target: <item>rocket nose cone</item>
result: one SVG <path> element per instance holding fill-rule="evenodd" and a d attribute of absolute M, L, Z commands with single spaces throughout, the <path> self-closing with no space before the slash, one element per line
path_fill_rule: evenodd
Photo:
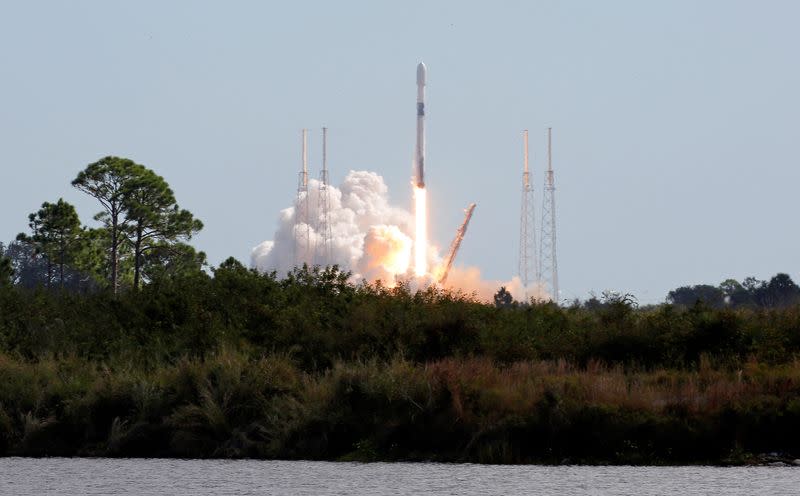
<path fill-rule="evenodd" d="M 420 62 L 417 67 L 417 85 L 425 85 L 426 83 L 426 67 L 424 63 Z"/>

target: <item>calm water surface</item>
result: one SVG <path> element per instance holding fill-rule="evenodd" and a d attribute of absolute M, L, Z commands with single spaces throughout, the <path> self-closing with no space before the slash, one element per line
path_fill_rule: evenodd
<path fill-rule="evenodd" d="M 216 461 L 133 459 L 38 459 L 0 458 L 0 494 L 17 496 L 62 495 L 135 495 L 139 496 L 266 495 L 529 495 L 793 495 L 800 495 L 800 468 L 755 467 L 751 468 L 683 467 L 564 467 L 381 463 L 370 464 L 272 461 Z"/>

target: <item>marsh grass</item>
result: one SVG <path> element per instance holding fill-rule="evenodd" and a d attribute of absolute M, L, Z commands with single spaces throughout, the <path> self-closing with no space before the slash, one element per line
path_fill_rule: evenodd
<path fill-rule="evenodd" d="M 138 368 L 131 363 L 113 367 L 70 356 L 29 362 L 0 354 L 0 437 L 5 454 L 135 456 L 300 458 L 366 460 L 389 459 L 471 461 L 502 463 L 577 461 L 592 462 L 691 462 L 720 460 L 733 450 L 757 450 L 771 443 L 773 450 L 791 451 L 800 437 L 800 360 L 773 367 L 750 359 L 740 370 L 719 367 L 706 357 L 695 370 L 639 369 L 593 361 L 581 366 L 562 360 L 525 361 L 500 365 L 486 358 L 446 358 L 419 365 L 400 356 L 385 362 L 377 360 L 338 361 L 325 371 L 306 373 L 284 354 L 254 358 L 228 348 L 202 359 L 183 358 L 156 368 Z"/>

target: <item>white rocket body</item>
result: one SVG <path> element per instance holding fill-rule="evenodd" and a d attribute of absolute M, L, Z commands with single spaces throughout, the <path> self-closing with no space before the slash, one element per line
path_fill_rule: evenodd
<path fill-rule="evenodd" d="M 418 188 L 425 188 L 424 175 L 425 147 L 425 134 L 424 130 L 425 108 L 426 67 L 423 63 L 419 63 L 417 67 L 417 130 L 416 141 L 415 162 L 414 167 L 415 183 Z"/>

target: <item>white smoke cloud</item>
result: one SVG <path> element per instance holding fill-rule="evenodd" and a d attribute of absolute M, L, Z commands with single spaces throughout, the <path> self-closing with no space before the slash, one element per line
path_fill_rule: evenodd
<path fill-rule="evenodd" d="M 353 280 L 381 281 L 390 286 L 399 278 L 411 283 L 412 288 L 419 288 L 434 284 L 434 277 L 417 278 L 412 276 L 413 217 L 408 211 L 390 204 L 387 186 L 378 174 L 366 171 L 350 171 L 339 187 L 329 186 L 330 258 L 324 258 L 321 247 L 323 239 L 319 230 L 321 218 L 319 180 L 309 180 L 308 198 L 303 194 L 295 200 L 294 205 L 281 211 L 278 217 L 278 226 L 273 238 L 254 247 L 251 253 L 251 266 L 263 272 L 276 270 L 281 276 L 302 263 L 326 265 L 338 264 L 343 270 L 353 271 Z M 475 295 L 479 300 L 491 302 L 499 286 L 505 286 L 517 300 L 524 300 L 525 296 L 546 299 L 546 293 L 537 288 L 531 288 L 526 292 L 517 276 L 507 282 L 483 280 L 477 267 L 461 267 L 457 264 L 451 268 L 445 287 Z M 428 261 L 433 273 L 439 273 L 442 258 L 437 247 L 431 244 L 429 248 Z"/>
<path fill-rule="evenodd" d="M 336 264 L 345 270 L 353 271 L 355 279 L 391 279 L 400 267 L 405 271 L 403 260 L 410 257 L 411 239 L 409 235 L 412 218 L 406 210 L 390 205 L 388 197 L 388 188 L 380 175 L 366 171 L 350 171 L 339 188 L 329 185 L 330 258 L 326 259 L 321 250 L 323 239 L 318 231 L 321 218 L 319 180 L 309 180 L 307 199 L 304 194 L 297 198 L 293 206 L 281 211 L 278 220 L 278 227 L 273 240 L 265 241 L 254 248 L 251 254 L 251 265 L 262 271 L 276 271 L 280 274 L 288 272 L 296 265 L 309 264 Z"/>

